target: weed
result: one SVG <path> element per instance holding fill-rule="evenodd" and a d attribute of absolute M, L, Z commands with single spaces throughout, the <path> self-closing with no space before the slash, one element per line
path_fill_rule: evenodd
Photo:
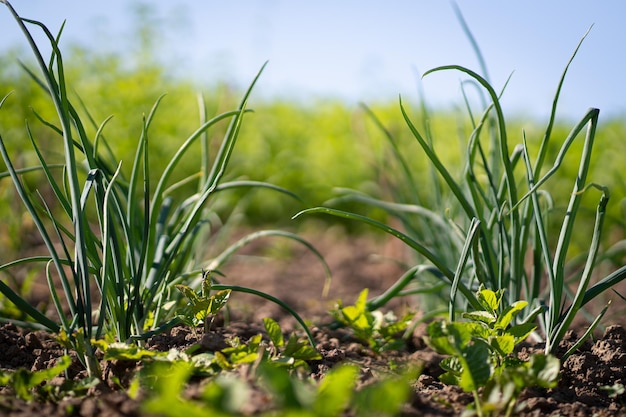
<path fill-rule="evenodd" d="M 441 367 L 446 371 L 440 378 L 443 382 L 459 386 L 466 391 L 473 393 L 475 400 L 473 407 L 478 415 L 498 415 L 502 413 L 509 415 L 513 412 L 515 403 L 520 392 L 527 387 L 553 388 L 558 380 L 560 362 L 553 355 L 533 354 L 528 362 L 522 361 L 515 356 L 515 346 L 525 340 L 535 327 L 534 323 L 528 322 L 515 325 L 512 320 L 526 307 L 527 302 L 521 301 L 515 302 L 502 310 L 501 303 L 504 291 L 495 292 L 487 289 L 480 289 L 476 295 L 483 309 L 462 314 L 468 321 L 457 322 L 435 321 L 428 326 L 428 344 L 437 352 L 448 355 L 441 363 Z M 482 388 L 482 396 L 478 393 Z"/>
<path fill-rule="evenodd" d="M 278 364 L 291 368 L 297 368 L 304 367 L 308 368 L 307 362 L 314 360 L 318 360 L 323 359 L 317 350 L 307 341 L 292 333 L 286 341 L 282 330 L 277 322 L 270 318 L 265 318 L 263 321 L 267 333 L 270 339 L 271 345 L 267 351 L 272 362 Z"/>
<path fill-rule="evenodd" d="M 64 397 L 72 395 L 81 395 L 100 381 L 95 378 L 85 378 L 79 381 L 67 381 L 61 385 L 49 384 L 50 380 L 66 371 L 71 364 L 71 358 L 67 355 L 60 358 L 57 364 L 47 369 L 32 371 L 22 368 L 15 370 L 4 370 L 0 371 L 0 386 L 7 386 L 18 398 L 28 401 L 36 400 L 38 401 L 57 400 Z"/>
<path fill-rule="evenodd" d="M 268 361 L 275 365 L 296 370 L 309 368 L 307 362 L 321 359 L 321 355 L 307 339 L 303 340 L 293 333 L 286 341 L 280 327 L 276 321 L 270 318 L 264 318 L 264 325 L 270 340 L 269 346 L 264 342 L 262 334 L 257 334 L 244 343 L 237 336 L 229 340 L 231 346 L 215 353 L 217 363 L 223 370 L 231 370 L 244 364 L 262 363 Z"/>
<path fill-rule="evenodd" d="M 370 311 L 367 304 L 368 289 L 363 289 L 354 305 L 343 306 L 341 300 L 339 300 L 335 309 L 330 312 L 333 317 L 340 323 L 353 331 L 356 337 L 365 342 L 374 352 L 379 353 L 386 350 L 398 349 L 402 347 L 404 343 L 399 334 L 406 330 L 414 316 L 414 313 L 407 313 L 401 319 L 397 319 L 393 313 L 389 312 L 385 314 L 378 310 Z"/>
<path fill-rule="evenodd" d="M 193 289 L 185 285 L 177 284 L 176 287 L 188 300 L 188 308 L 183 314 L 183 322 L 195 329 L 200 324 L 204 324 L 204 331 L 208 332 L 215 316 L 226 304 L 231 294 L 231 290 L 223 290 L 211 295 L 212 282 L 211 281 L 210 272 L 203 272 L 202 287 L 200 294 L 196 293 Z"/>

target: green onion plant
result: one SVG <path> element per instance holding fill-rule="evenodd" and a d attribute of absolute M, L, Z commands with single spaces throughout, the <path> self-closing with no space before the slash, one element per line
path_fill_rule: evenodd
<path fill-rule="evenodd" d="M 519 323 L 538 320 L 542 331 L 546 353 L 554 353 L 577 313 L 586 304 L 626 277 L 626 266 L 603 278 L 594 277 L 593 273 L 599 257 L 602 229 L 610 194 L 608 188 L 589 182 L 588 176 L 598 121 L 599 109 L 590 108 L 562 141 L 555 159 L 549 162 L 549 150 L 557 139 L 552 137 L 559 97 L 567 71 L 583 41 L 583 37 L 569 61 L 559 81 L 547 125 L 534 156 L 523 133 L 521 143 L 511 146 L 500 96 L 485 77 L 465 67 L 455 65 L 436 67 L 423 75 L 452 70 L 470 77 L 462 84 L 472 130 L 466 141 L 460 175 L 449 165 L 444 164 L 434 145 L 436 141 L 427 126 L 421 130 L 414 123 L 405 104 L 400 99 L 400 110 L 405 124 L 431 165 L 431 178 L 416 178 L 409 165 L 411 155 L 403 154 L 393 135 L 371 112 L 373 119 L 387 139 L 404 182 L 392 189 L 392 195 L 404 199 L 392 202 L 357 191 L 343 190 L 342 195 L 325 206 L 304 210 L 296 215 L 322 213 L 362 222 L 398 238 L 415 251 L 417 262 L 385 293 L 368 301 L 368 308 L 376 310 L 394 297 L 420 292 L 445 294 L 450 322 L 458 318 L 458 310 L 473 311 L 481 308 L 475 294 L 479 287 L 505 292 L 502 309 L 519 300 L 526 300 L 529 304 L 515 321 Z M 555 202 L 545 185 L 564 165 L 564 160 L 577 139 L 584 142 L 567 207 L 559 221 L 555 240 L 550 221 L 559 214 L 554 208 Z M 592 235 L 582 268 L 572 275 L 567 265 L 574 236 L 581 232 L 577 220 L 583 196 L 593 190 L 600 192 Z M 383 210 L 403 227 L 394 227 L 368 216 L 336 208 L 338 204 L 346 200 Z M 465 91 L 469 84 L 485 94 L 483 115 L 475 117 Z M 419 200 L 425 189 L 434 190 L 431 199 Z M 605 312 L 605 308 L 581 338 L 586 337 Z M 437 284 L 422 284 L 414 291 L 409 284 L 427 281 Z"/>
<path fill-rule="evenodd" d="M 62 28 L 56 38 L 43 23 L 20 17 L 8 1 L 2 0 L 29 43 L 41 73 L 40 77 L 24 66 L 32 78 L 49 94 L 58 116 L 58 124 L 35 116 L 62 139 L 64 162 L 60 167 L 49 163 L 27 123 L 26 135 L 40 162 L 35 169 L 44 174 L 51 192 L 41 193 L 28 188 L 22 176 L 29 170 L 16 167 L 4 142 L 0 136 L 0 153 L 15 187 L 40 234 L 49 254 L 16 260 L 0 266 L 1 272 L 17 266 L 44 265 L 51 297 L 59 317 L 58 322 L 39 311 L 0 279 L 0 292 L 43 328 L 58 333 L 71 349 L 75 349 L 90 375 L 100 375 L 92 340 L 109 335 L 122 342 L 139 341 L 182 322 L 183 294 L 175 289 L 180 283 L 199 290 L 206 272 L 217 271 L 233 252 L 251 240 L 266 236 L 282 236 L 302 242 L 321 257 L 310 244 L 293 234 L 279 231 L 267 231 L 251 235 L 237 242 L 213 259 L 206 260 L 209 236 L 220 224 L 212 205 L 218 192 L 241 187 L 263 187 L 291 195 L 288 191 L 263 182 L 225 180 L 225 173 L 246 113 L 249 95 L 262 70 L 256 76 L 236 109 L 209 118 L 201 111 L 202 124 L 182 144 L 162 172 L 156 186 L 151 185 L 149 148 L 158 144 L 153 141 L 150 128 L 163 97 L 159 98 L 148 115 L 144 116 L 142 133 L 137 142 L 136 153 L 127 178 L 107 142 L 104 132 L 110 117 L 97 126 L 87 111 L 86 119 L 97 132 L 91 138 L 83 119 L 71 101 L 59 44 Z M 201 163 L 198 174 L 176 183 L 172 180 L 181 160 L 198 142 L 202 142 Z M 310 335 L 302 319 L 282 301 L 257 290 L 215 282 L 212 289 L 253 293 L 277 303 L 292 313 Z M 208 130 L 222 122 L 228 122 L 229 126 L 216 154 L 210 155 Z M 50 59 L 46 63 L 28 27 L 35 26 L 45 34 L 52 49 Z M 171 192 L 190 180 L 198 182 L 197 192 L 182 198 Z M 9 98 L 8 94 L 0 102 L 0 107 Z"/>

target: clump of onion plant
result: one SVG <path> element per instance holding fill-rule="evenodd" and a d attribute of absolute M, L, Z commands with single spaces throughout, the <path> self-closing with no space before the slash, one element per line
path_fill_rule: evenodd
<path fill-rule="evenodd" d="M 142 132 L 137 141 L 135 158 L 130 163 L 130 176 L 125 175 L 121 162 L 116 159 L 106 140 L 105 127 L 110 118 L 98 125 L 93 122 L 96 134 L 90 137 L 85 121 L 92 123 L 91 115 L 82 117 L 70 98 L 70 90 L 59 45 L 60 33 L 55 37 L 44 24 L 20 17 L 8 1 L 3 0 L 32 49 L 40 74 L 24 67 L 36 83 L 48 93 L 56 111 L 58 120 L 50 121 L 34 115 L 58 137 L 64 159 L 61 166 L 50 163 L 27 124 L 25 131 L 24 147 L 29 143 L 38 158 L 39 166 L 23 169 L 15 166 L 13 157 L 0 136 L 0 153 L 10 176 L 47 249 L 48 255 L 21 259 L 0 266 L 0 271 L 17 266 L 44 264 L 52 300 L 60 320 L 55 321 L 33 307 L 1 280 L 0 291 L 42 327 L 60 335 L 60 340 L 75 351 L 91 375 L 98 375 L 99 371 L 92 340 L 108 335 L 122 342 L 140 341 L 183 321 L 183 295 L 175 285 L 189 285 L 187 294 L 192 294 L 202 283 L 205 269 L 216 271 L 235 250 L 252 240 L 266 236 L 282 236 L 301 242 L 321 257 L 310 244 L 294 234 L 280 231 L 257 232 L 237 242 L 213 259 L 205 259 L 207 237 L 216 225 L 217 215 L 213 207 L 217 196 L 227 190 L 244 187 L 262 187 L 293 195 L 285 190 L 266 183 L 250 181 L 226 181 L 225 174 L 246 113 L 249 96 L 261 72 L 256 76 L 236 109 L 207 118 L 203 111 L 200 126 L 183 141 L 175 154 L 163 169 L 155 187 L 151 182 L 149 149 L 153 146 L 150 128 L 163 97 L 158 99 L 149 114 L 143 118 Z M 172 181 L 181 159 L 200 143 L 202 148 L 198 173 L 179 182 Z M 212 288 L 221 291 L 249 292 L 266 298 L 289 310 L 311 336 L 302 319 L 282 301 L 253 289 L 216 282 Z M 23 174 L 34 169 L 44 174 L 50 191 L 45 193 L 31 190 L 25 185 Z M 229 123 L 216 155 L 210 156 L 207 131 L 220 123 Z M 46 63 L 29 29 L 32 25 L 44 33 L 52 50 L 50 58 Z M 197 191 L 182 197 L 173 194 L 180 183 L 197 182 Z M 0 102 L 0 106 L 10 97 L 5 96 Z"/>

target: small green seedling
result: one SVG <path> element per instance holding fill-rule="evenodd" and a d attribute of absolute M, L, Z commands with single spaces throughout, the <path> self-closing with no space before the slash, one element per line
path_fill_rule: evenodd
<path fill-rule="evenodd" d="M 257 334 L 249 339 L 247 342 L 243 342 L 237 335 L 229 340 L 230 346 L 215 353 L 216 363 L 224 370 L 232 370 L 241 365 L 246 364 L 251 364 L 257 361 L 263 353 L 264 349 L 261 345 L 262 341 L 262 334 Z"/>
<path fill-rule="evenodd" d="M 277 322 L 270 318 L 264 318 L 264 325 L 270 340 L 269 345 L 263 341 L 262 334 L 257 334 L 244 343 L 237 336 L 229 340 L 231 346 L 215 353 L 216 361 L 223 370 L 231 370 L 242 364 L 260 363 L 264 361 L 268 361 L 276 365 L 286 367 L 290 369 L 308 369 L 307 361 L 323 359 L 318 351 L 305 339 L 293 334 L 285 341 L 282 330 Z"/>
<path fill-rule="evenodd" d="M 306 339 L 298 337 L 296 334 L 292 333 L 289 338 L 285 341 L 282 330 L 277 322 L 270 318 L 264 318 L 264 325 L 270 339 L 271 345 L 268 350 L 270 359 L 273 363 L 293 368 L 299 368 L 303 367 L 308 369 L 307 361 L 323 359 L 321 355 L 314 347 L 310 345 Z"/>
<path fill-rule="evenodd" d="M 194 328 L 203 324 L 205 333 L 209 331 L 216 315 L 226 304 L 230 296 L 231 290 L 229 289 L 217 291 L 215 294 L 211 295 L 212 283 L 211 271 L 205 271 L 202 277 L 202 288 L 199 294 L 191 288 L 185 285 L 179 284 L 175 286 L 188 300 L 188 307 L 183 313 L 183 321 L 187 324 Z"/>
<path fill-rule="evenodd" d="M 138 361 L 167 355 L 167 353 L 143 348 L 134 344 L 119 342 L 108 343 L 104 340 L 101 339 L 97 340 L 93 340 L 92 343 L 95 347 L 100 349 L 104 354 L 103 360 L 113 360 Z"/>
<path fill-rule="evenodd" d="M 399 320 L 391 313 L 384 314 L 379 310 L 370 311 L 367 304 L 368 289 L 364 289 L 360 294 L 355 304 L 343 307 L 341 300 L 337 301 L 337 307 L 330 312 L 333 317 L 342 324 L 353 330 L 356 337 L 367 343 L 372 350 L 377 353 L 402 347 L 403 342 L 398 336 L 399 333 L 404 331 L 408 326 L 413 318 L 414 313 L 407 313 Z"/>
<path fill-rule="evenodd" d="M 196 353 L 201 345 L 196 344 L 184 350 L 181 350 L 173 348 L 168 351 L 157 351 L 144 348 L 131 343 L 118 342 L 108 343 L 101 339 L 92 341 L 93 345 L 99 349 L 104 353 L 103 359 L 108 361 L 115 360 L 142 362 L 144 366 L 157 362 L 182 363 L 189 365 L 192 370 L 194 375 L 205 376 L 213 376 L 219 373 L 221 369 L 218 364 L 215 355 L 211 352 L 206 352 Z M 129 390 L 134 388 L 131 385 L 137 381 L 131 383 Z"/>
<path fill-rule="evenodd" d="M 50 380 L 68 369 L 71 364 L 71 360 L 69 356 L 63 356 L 56 365 L 48 369 L 36 371 L 30 371 L 24 368 L 20 368 L 14 371 L 10 371 L 6 370 L 0 371 L 0 386 L 8 386 L 14 391 L 16 396 L 24 400 L 29 401 L 35 398 L 33 391 L 41 393 L 49 392 L 53 387 L 47 384 L 41 385 L 45 382 Z"/>
<path fill-rule="evenodd" d="M 527 321 L 514 325 L 514 319 L 528 304 L 524 301 L 518 301 L 501 310 L 501 303 L 504 290 L 494 291 L 482 288 L 475 294 L 483 310 L 469 312 L 462 315 L 467 321 L 436 321 L 429 325 L 427 343 L 439 353 L 449 355 L 441 362 L 441 366 L 446 372 L 440 376 L 441 381 L 448 384 L 457 385 L 467 392 L 472 392 L 475 399 L 473 411 L 479 416 L 504 414 L 509 415 L 513 412 L 517 398 L 523 389 L 530 386 L 549 388 L 556 386 L 560 367 L 559 359 L 551 355 L 535 354 L 527 361 L 520 360 L 514 354 L 516 345 L 525 340 L 536 327 Z"/>

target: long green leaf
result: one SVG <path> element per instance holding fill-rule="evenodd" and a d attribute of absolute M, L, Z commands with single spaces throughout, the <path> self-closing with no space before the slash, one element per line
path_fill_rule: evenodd
<path fill-rule="evenodd" d="M 405 234 L 385 224 L 370 218 L 360 215 L 339 210 L 323 207 L 317 207 L 301 211 L 292 217 L 295 218 L 305 214 L 321 213 L 357 221 L 374 227 L 399 239 L 413 249 L 430 261 L 448 279 L 451 284 L 454 279 L 454 273 L 434 254 L 427 248 Z M 472 306 L 479 310 L 480 305 L 473 294 L 463 283 L 459 283 L 459 289 Z"/>
<path fill-rule="evenodd" d="M 550 318 L 552 325 L 555 326 L 558 322 L 562 300 L 562 293 L 564 278 L 564 267 L 567 254 L 573 234 L 576 216 L 580 206 L 583 192 L 586 186 L 586 180 L 589 169 L 599 112 L 599 109 L 590 109 L 586 116 L 582 119 L 589 124 L 580 162 L 578 174 L 574 185 L 570 199 L 561 227 L 552 267 L 556 281 L 553 285 L 554 289 L 551 293 Z M 583 129 L 580 123 L 566 140 L 573 140 L 578 133 L 579 127 Z"/>
<path fill-rule="evenodd" d="M 478 238 L 480 229 L 480 222 L 478 219 L 474 218 L 471 223 L 457 266 L 452 282 L 450 291 L 449 310 L 449 320 L 454 322 L 455 318 L 456 296 L 466 265 Z"/>
<path fill-rule="evenodd" d="M 245 107 L 252 89 L 260 76 L 264 66 L 263 66 L 247 90 L 237 111 L 235 112 L 225 138 L 221 145 L 213 165 L 207 184 L 182 223 L 182 225 L 166 247 L 162 247 L 163 255 L 158 266 L 158 270 L 153 267 L 150 268 L 149 277 L 153 279 L 162 275 L 159 271 L 166 271 L 175 259 L 175 257 L 196 228 L 203 210 L 207 201 L 214 192 L 224 174 L 229 159 L 237 139 L 243 116 L 247 111 Z M 164 183 L 165 172 L 155 192 L 155 200 L 162 198 L 159 194 L 160 188 Z M 204 129 L 200 128 L 187 141 L 200 137 Z"/>
<path fill-rule="evenodd" d="M 446 279 L 438 269 L 432 265 L 415 265 L 404 272 L 402 276 L 382 294 L 368 301 L 367 307 L 369 311 L 374 311 L 379 309 L 384 306 L 395 297 L 399 297 L 403 295 L 426 292 L 429 290 L 403 291 L 411 281 L 415 280 L 420 274 L 427 272 L 442 280 Z"/>
<path fill-rule="evenodd" d="M 2 281 L 0 281 L 0 292 L 6 297 L 22 311 L 44 326 L 49 330 L 53 332 L 57 332 L 60 330 L 60 326 L 45 315 L 33 307 L 28 302 Z"/>
<path fill-rule="evenodd" d="M 27 193 L 13 166 L 12 162 L 8 154 L 2 137 L 0 135 L 0 153 L 16 188 L 18 194 L 22 200 L 31 216 L 43 240 L 60 275 L 62 284 L 68 282 L 65 272 L 65 270 L 58 255 L 54 244 L 50 238 L 41 218 L 33 204 L 31 198 Z M 76 314 L 76 304 L 70 303 L 69 307 L 72 315 Z M 68 286 L 65 290 L 70 291 Z"/>
<path fill-rule="evenodd" d="M 552 330 L 546 344 L 546 353 L 551 353 L 558 348 L 558 345 L 573 321 L 575 316 L 579 311 L 583 303 L 585 294 L 592 277 L 593 270 L 596 265 L 596 260 L 600 245 L 600 241 L 607 206 L 609 199 L 609 195 L 608 190 L 604 187 L 602 196 L 597 208 L 595 222 L 591 242 L 584 269 L 580 280 L 578 286 L 576 294 L 569 309 L 561 316 L 557 322 L 551 323 L 552 327 L 546 330 Z"/>
<path fill-rule="evenodd" d="M 266 237 L 283 237 L 300 243 L 312 252 L 320 261 L 324 269 L 326 280 L 323 292 L 324 296 L 328 293 L 331 277 L 331 271 L 322 254 L 309 242 L 307 240 L 296 234 L 279 230 L 264 230 L 248 234 L 231 245 L 225 250 L 223 251 L 206 266 L 206 269 L 210 271 L 217 269 L 226 262 L 226 260 L 243 247 L 258 239 Z"/>
<path fill-rule="evenodd" d="M 474 209 L 462 191 L 460 185 L 455 180 L 434 151 L 429 145 L 415 126 L 409 117 L 403 104 L 400 98 L 400 108 L 404 119 L 413 135 L 424 151 L 430 161 L 442 177 L 461 205 L 468 218 L 477 217 Z"/>
<path fill-rule="evenodd" d="M 496 114 L 496 119 L 498 125 L 500 157 L 499 162 L 504 166 L 504 178 L 508 199 L 507 205 L 514 208 L 518 203 L 517 186 L 509 151 L 505 119 L 498 95 L 488 81 L 473 71 L 462 66 L 456 65 L 436 67 L 426 72 L 424 76 L 435 72 L 447 70 L 454 70 L 462 72 L 468 75 L 475 80 L 486 90 L 490 97 Z M 508 288 L 510 283 L 516 286 L 523 274 L 523 265 L 525 246 L 519 239 L 521 230 L 519 214 L 517 210 L 511 210 L 509 213 L 509 233 L 510 235 L 506 241 L 510 245 L 509 249 L 508 259 L 510 263 L 510 273 L 506 276 L 501 274 L 499 282 L 501 288 Z M 512 293 L 518 292 L 516 288 Z"/>
<path fill-rule="evenodd" d="M 314 348 L 315 344 L 315 341 L 307 325 L 298 313 L 291 307 L 283 301 L 271 295 L 261 291 L 243 286 L 219 284 L 215 284 L 211 287 L 216 291 L 225 290 L 230 290 L 235 292 L 239 292 L 251 294 L 264 298 L 278 305 L 290 313 L 301 326 L 305 332 L 309 341 Z"/>
<path fill-rule="evenodd" d="M 106 188 L 103 198 L 98 203 L 103 208 L 102 221 L 102 240 L 103 244 L 102 253 L 102 282 L 100 312 L 100 320 L 98 324 L 96 338 L 99 339 L 104 329 L 104 314 L 110 309 L 113 320 L 121 329 L 118 333 L 124 341 L 130 336 L 131 330 L 123 307 L 129 302 L 122 297 L 127 293 L 126 281 L 122 274 L 128 272 L 123 268 L 119 245 L 115 230 L 115 219 L 118 217 L 111 214 L 114 195 L 113 190 L 116 180 L 121 173 L 121 162 Z M 111 285 L 113 285 L 111 293 L 108 292 Z"/>

